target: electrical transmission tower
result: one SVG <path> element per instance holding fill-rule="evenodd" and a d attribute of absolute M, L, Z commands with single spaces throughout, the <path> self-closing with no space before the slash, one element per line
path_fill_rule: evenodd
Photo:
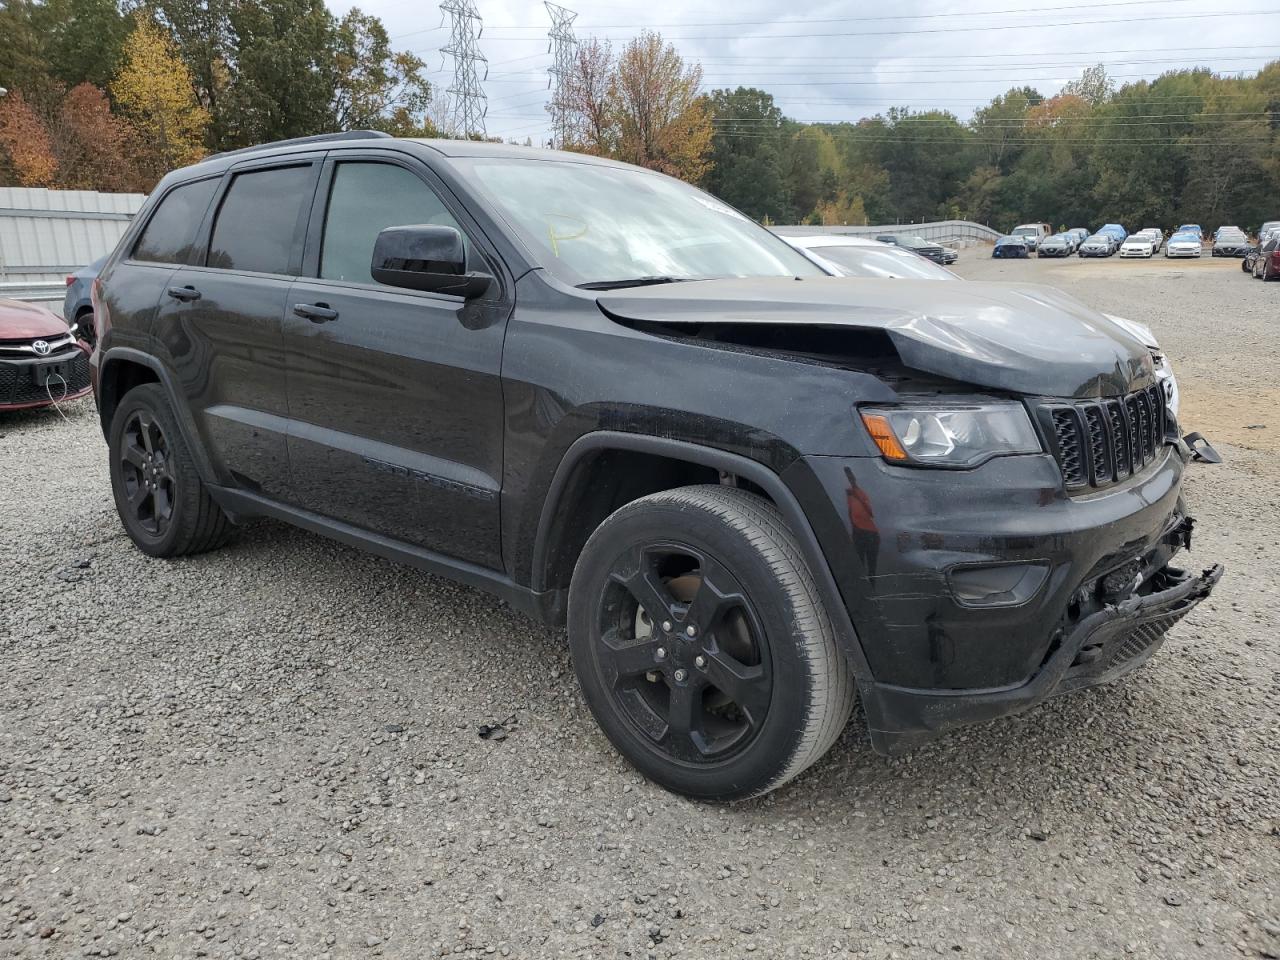
<path fill-rule="evenodd" d="M 441 13 L 450 17 L 451 31 L 449 43 L 439 50 L 453 58 L 454 74 L 453 81 L 446 91 L 448 99 L 442 117 L 445 136 L 461 138 L 486 138 L 485 117 L 487 110 L 487 98 L 480 85 L 483 79 L 487 79 L 488 61 L 479 50 L 478 41 L 483 29 L 482 19 L 476 8 L 474 0 L 447 0 L 440 5 Z"/>
<path fill-rule="evenodd" d="M 563 149 L 575 141 L 572 119 L 573 114 L 568 99 L 567 85 L 574 70 L 574 59 L 578 43 L 572 25 L 578 14 L 548 0 L 544 0 L 544 4 L 551 18 L 552 25 L 548 34 L 549 42 L 548 52 L 553 54 L 553 64 L 548 70 L 549 76 L 548 85 L 553 94 L 547 108 L 552 118 L 552 148 Z"/>

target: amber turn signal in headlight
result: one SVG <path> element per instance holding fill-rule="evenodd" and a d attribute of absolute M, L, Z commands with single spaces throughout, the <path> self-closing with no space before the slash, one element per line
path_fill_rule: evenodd
<path fill-rule="evenodd" d="M 962 468 L 975 467 L 996 456 L 1042 452 L 1042 446 L 1024 406 L 1011 402 L 993 402 L 973 405 L 939 406 L 928 405 L 861 409 L 859 414 L 877 448 L 887 461 L 905 464 Z"/>

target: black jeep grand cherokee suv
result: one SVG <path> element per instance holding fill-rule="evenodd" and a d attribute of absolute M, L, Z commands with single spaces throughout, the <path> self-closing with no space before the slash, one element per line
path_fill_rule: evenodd
<path fill-rule="evenodd" d="M 1213 588 L 1219 568 L 1193 576 L 1169 565 L 1192 529 L 1179 492 L 1186 450 L 1154 380 L 1149 351 L 1092 309 L 1039 286 L 832 278 L 776 237 L 704 193 L 655 173 L 588 157 L 464 141 L 423 142 L 356 133 L 292 141 L 214 157 L 166 177 L 104 268 L 95 293 L 100 334 L 92 365 L 116 503 L 130 537 L 151 556 L 185 555 L 220 545 L 237 519 L 268 515 L 495 592 L 524 612 L 566 628 L 585 698 L 612 742 L 652 779 L 692 796 L 729 799 L 765 793 L 802 772 L 834 742 L 860 693 L 875 749 L 890 754 L 964 723 L 1010 714 L 1060 692 L 1113 679 L 1149 658 L 1169 628 Z"/>

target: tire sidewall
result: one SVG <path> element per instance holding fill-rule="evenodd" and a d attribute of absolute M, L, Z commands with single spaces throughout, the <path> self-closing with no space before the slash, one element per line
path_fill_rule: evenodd
<path fill-rule="evenodd" d="M 813 668 L 798 650 L 795 622 L 796 601 L 758 551 L 754 549 L 740 531 L 706 512 L 671 503 L 655 503 L 638 510 L 624 508 L 604 523 L 588 541 L 579 560 L 570 591 L 568 629 L 572 655 L 586 701 L 609 740 L 649 778 L 679 792 L 704 799 L 732 799 L 756 794 L 773 782 L 797 750 L 812 703 Z M 637 543 L 672 542 L 704 552 L 733 572 L 745 590 L 754 615 L 764 632 L 773 683 L 770 707 L 763 726 L 748 745 L 722 761 L 700 765 L 685 764 L 662 755 L 617 704 L 600 672 L 597 659 L 599 603 L 616 561 Z"/>
<path fill-rule="evenodd" d="M 186 515 L 195 508 L 192 495 L 198 482 L 186 446 L 162 389 L 157 384 L 144 384 L 129 391 L 121 401 L 114 413 L 108 435 L 110 478 L 114 500 L 124 528 L 137 547 L 149 555 L 159 557 L 172 556 L 178 549 L 178 541 L 184 534 Z M 163 535 L 153 536 L 138 526 L 128 503 L 119 453 L 125 427 L 130 417 L 141 409 L 147 412 L 157 421 L 170 452 L 170 467 L 175 483 L 175 495 L 173 499 L 173 513 Z"/>

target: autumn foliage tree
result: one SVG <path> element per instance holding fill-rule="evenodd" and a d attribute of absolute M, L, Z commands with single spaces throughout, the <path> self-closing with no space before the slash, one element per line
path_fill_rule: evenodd
<path fill-rule="evenodd" d="M 592 39 L 580 45 L 572 74 L 565 82 L 571 126 L 578 136 L 574 148 L 648 167 L 697 184 L 711 168 L 712 120 L 709 101 L 698 92 L 702 77 L 701 66 L 686 64 L 673 46 L 664 42 L 659 34 L 647 32 L 625 45 L 615 58 L 609 45 Z"/>
<path fill-rule="evenodd" d="M 673 45 L 664 42 L 658 33 L 646 32 L 625 46 L 617 59 L 616 107 L 619 132 L 617 152 L 619 159 L 654 169 L 696 183 L 701 181 L 709 169 L 713 127 L 708 100 L 698 94 L 703 72 L 699 64 L 686 64 Z"/>
<path fill-rule="evenodd" d="M 13 91 L 0 100 L 0 150 L 3 154 L 12 177 L 20 187 L 46 187 L 53 184 L 58 168 L 47 127 L 37 112 L 26 100 L 20 91 Z"/>
<path fill-rule="evenodd" d="M 52 148 L 58 163 L 57 187 L 68 189 L 101 190 L 112 192 L 145 192 L 152 186 L 134 163 L 135 137 L 133 129 L 127 122 L 113 114 L 105 93 L 91 84 L 82 83 L 68 92 L 51 127 Z"/>
<path fill-rule="evenodd" d="M 112 85 L 112 93 L 137 135 L 138 161 L 156 178 L 171 169 L 194 162 L 204 155 L 204 135 L 210 121 L 209 113 L 197 102 L 190 70 L 179 56 L 170 35 L 139 12 L 133 31 L 124 44 L 122 66 Z"/>

